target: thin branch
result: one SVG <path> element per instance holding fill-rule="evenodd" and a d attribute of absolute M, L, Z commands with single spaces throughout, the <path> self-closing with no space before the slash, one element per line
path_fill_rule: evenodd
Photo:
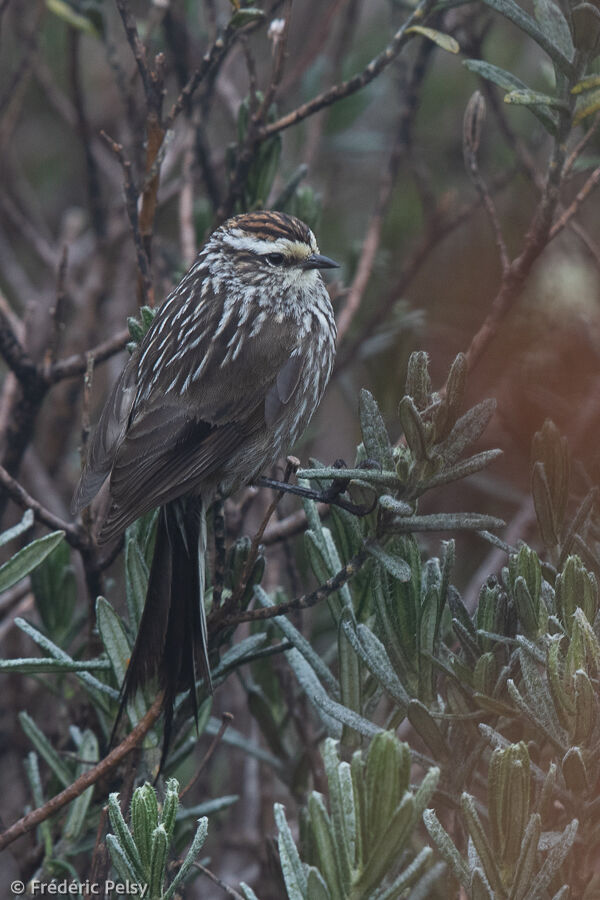
<path fill-rule="evenodd" d="M 151 74 L 146 57 L 146 49 L 139 36 L 134 17 L 129 7 L 127 0 L 115 0 L 117 8 L 121 16 L 127 39 L 132 51 L 138 70 L 140 74 L 147 102 L 151 104 L 153 87 L 151 80 Z"/>
<path fill-rule="evenodd" d="M 597 167 L 588 178 L 571 203 L 562 212 L 551 228 L 548 237 L 549 241 L 553 239 L 570 221 L 577 213 L 582 204 L 600 182 L 600 167 Z"/>
<path fill-rule="evenodd" d="M 248 610 L 225 617 L 221 620 L 215 619 L 214 624 L 211 623 L 211 630 L 216 631 L 234 626 L 246 621 L 251 622 L 260 621 L 295 611 L 309 608 L 317 604 L 341 588 L 353 577 L 357 574 L 370 556 L 364 548 L 357 554 L 333 576 L 323 583 L 319 588 L 307 595 L 269 607 Z"/>
<path fill-rule="evenodd" d="M 472 96 L 466 108 L 463 126 L 463 147 L 465 167 L 468 174 L 480 197 L 491 224 L 501 264 L 502 273 L 506 274 L 510 265 L 510 260 L 496 208 L 490 192 L 480 171 L 477 157 L 479 148 L 482 127 L 485 114 L 485 102 L 481 93 L 477 90 Z"/>
<path fill-rule="evenodd" d="M 88 364 L 88 358 L 92 356 L 96 365 L 107 360 L 124 349 L 131 338 L 129 331 L 124 329 L 111 338 L 105 341 L 88 351 L 70 356 L 56 362 L 51 368 L 47 376 L 48 383 L 53 384 L 68 378 L 78 377 L 85 374 Z"/>
<path fill-rule="evenodd" d="M 224 891 L 226 895 L 234 900 L 244 900 L 243 896 L 229 886 L 221 879 L 200 863 L 194 861 L 194 867 L 203 874 Z"/>
<path fill-rule="evenodd" d="M 337 320 L 338 343 L 343 340 L 360 306 L 372 272 L 380 242 L 383 225 L 392 196 L 402 161 L 405 157 L 411 143 L 412 126 L 418 109 L 419 91 L 427 70 L 427 63 L 434 46 L 432 42 L 425 41 L 420 45 L 418 55 L 406 84 L 405 96 L 406 100 L 400 113 L 396 136 L 386 171 L 381 181 L 378 197 L 368 225 L 355 275 L 348 291 L 344 306 Z"/>
<path fill-rule="evenodd" d="M 372 59 L 362 71 L 346 81 L 333 86 L 316 97 L 272 123 L 263 126 L 258 135 L 259 140 L 264 140 L 270 136 L 290 127 L 328 106 L 362 89 L 377 77 L 392 63 L 403 47 L 414 36 L 406 32 L 414 25 L 424 23 L 434 4 L 434 0 L 421 0 L 415 11 L 411 14 L 396 33 L 392 40 L 382 52 Z"/>
<path fill-rule="evenodd" d="M 131 162 L 124 157 L 123 146 L 108 136 L 105 131 L 100 131 L 101 135 L 120 163 L 123 172 L 126 207 L 135 246 L 140 283 L 142 304 L 154 306 L 154 294 L 148 257 L 140 229 L 140 222 L 138 214 L 138 193 L 133 183 L 131 172 Z"/>
<path fill-rule="evenodd" d="M 0 305 L 0 354 L 13 372 L 25 390 L 30 384 L 39 382 L 39 375 L 37 367 L 14 332 L 9 317 Z"/>
<path fill-rule="evenodd" d="M 63 520 L 48 510 L 32 497 L 27 492 L 7 471 L 4 467 L 0 465 L 0 483 L 12 500 L 24 509 L 30 509 L 33 513 L 36 520 L 55 530 L 61 530 L 65 532 L 65 538 L 69 544 L 79 551 L 87 552 L 90 547 L 88 539 L 81 533 L 77 527 Z"/>
<path fill-rule="evenodd" d="M 218 66 L 241 32 L 227 28 L 222 36 L 218 36 L 209 49 L 204 55 L 201 64 L 194 72 L 178 96 L 164 122 L 165 131 L 170 130 L 178 116 L 187 104 L 198 87 L 211 71 Z M 248 33 L 251 29 L 244 29 L 244 34 Z"/>
<path fill-rule="evenodd" d="M 266 121 L 269 109 L 274 100 L 283 75 L 286 55 L 293 0 L 285 0 L 282 16 L 284 23 L 281 33 L 279 34 L 276 46 L 275 55 L 270 81 L 265 91 L 263 100 L 254 118 L 255 125 L 259 125 Z"/>
<path fill-rule="evenodd" d="M 197 771 L 191 780 L 183 790 L 179 794 L 180 801 L 197 782 L 200 776 L 206 767 L 213 755 L 216 749 L 221 742 L 226 731 L 233 721 L 234 717 L 230 712 L 224 712 L 221 716 L 221 725 L 218 732 L 214 737 L 209 747 L 200 763 Z"/>
<path fill-rule="evenodd" d="M 55 362 L 60 339 L 60 333 L 64 325 L 63 319 L 66 300 L 66 279 L 68 263 L 68 248 L 65 244 L 58 269 L 56 293 L 54 305 L 50 311 L 50 334 L 48 338 L 43 367 L 44 375 L 46 380 Z"/>
<path fill-rule="evenodd" d="M 574 165 L 591 139 L 596 133 L 600 124 L 600 112 L 595 117 L 591 125 L 570 153 L 563 168 L 563 180 L 569 176 Z"/>
<path fill-rule="evenodd" d="M 79 777 L 65 789 L 42 806 L 30 812 L 11 826 L 0 835 L 0 852 L 20 837 L 32 830 L 82 794 L 89 787 L 99 782 L 133 750 L 147 734 L 160 716 L 162 708 L 163 696 L 161 692 L 145 715 L 121 744 L 116 747 L 101 761 Z"/>
<path fill-rule="evenodd" d="M 259 527 L 253 537 L 249 552 L 239 582 L 227 603 L 226 608 L 222 611 L 226 614 L 229 609 L 234 609 L 238 606 L 246 588 L 251 574 L 257 559 L 264 532 L 278 505 L 283 496 L 284 491 L 277 491 L 267 510 Z M 287 456 L 286 467 L 283 478 L 283 483 L 288 483 L 291 477 L 300 468 L 300 461 L 295 457 Z"/>

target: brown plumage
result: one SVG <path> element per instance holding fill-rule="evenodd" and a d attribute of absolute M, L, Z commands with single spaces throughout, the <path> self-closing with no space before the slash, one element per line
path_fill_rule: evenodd
<path fill-rule="evenodd" d="M 161 507 L 156 544 L 143 616 L 122 692 L 121 710 L 128 696 L 155 675 L 165 692 L 166 746 L 176 691 L 189 687 L 195 702 L 195 685 L 199 674 L 211 689 L 203 598 L 206 543 L 205 513 L 218 490 L 225 495 L 252 481 L 294 443 L 303 431 L 320 400 L 334 364 L 335 325 L 328 295 L 318 270 L 337 265 L 319 253 L 312 231 L 299 220 L 279 212 L 256 212 L 232 218 L 212 234 L 192 267 L 161 307 L 142 342 L 129 359 L 106 404 L 90 444 L 87 463 L 72 501 L 75 512 L 88 504 L 104 484 L 108 495 L 107 511 L 98 533 L 98 542 L 114 540 L 131 523 L 154 507 Z"/>

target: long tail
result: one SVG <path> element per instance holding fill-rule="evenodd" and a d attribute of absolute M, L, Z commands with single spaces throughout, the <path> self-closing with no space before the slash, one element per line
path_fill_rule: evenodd
<path fill-rule="evenodd" d="M 212 690 L 207 648 L 207 630 L 204 606 L 205 564 L 207 541 L 205 508 L 200 497 L 174 500 L 162 508 L 159 516 L 155 547 L 145 604 L 137 636 L 121 692 L 120 706 L 113 730 L 114 735 L 127 702 L 139 689 L 157 676 L 159 688 L 164 691 L 164 732 L 161 768 L 165 760 L 171 736 L 174 703 L 177 693 L 184 690 L 190 690 L 195 717 L 197 721 L 196 681 L 201 677 L 208 692 Z"/>

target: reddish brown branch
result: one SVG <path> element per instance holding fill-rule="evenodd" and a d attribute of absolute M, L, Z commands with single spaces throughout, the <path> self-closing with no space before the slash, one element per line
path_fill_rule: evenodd
<path fill-rule="evenodd" d="M 124 759 L 140 742 L 150 730 L 160 716 L 163 698 L 161 692 L 144 716 L 123 742 L 116 747 L 101 761 L 79 777 L 69 786 L 42 806 L 30 812 L 11 826 L 0 835 L 0 852 L 17 839 L 32 830 L 82 794 L 89 787 L 95 784 Z"/>

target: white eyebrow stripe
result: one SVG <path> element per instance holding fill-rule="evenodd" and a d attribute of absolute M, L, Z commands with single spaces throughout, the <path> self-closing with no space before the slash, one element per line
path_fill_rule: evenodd
<path fill-rule="evenodd" d="M 292 257 L 301 258 L 308 255 L 307 251 L 312 252 L 317 252 L 316 242 L 311 233 L 311 241 L 310 246 L 300 241 L 292 241 L 286 238 L 279 238 L 273 241 L 259 239 L 248 235 L 239 230 L 235 230 L 222 236 L 225 243 L 237 250 L 247 250 L 260 255 L 281 252 Z"/>

